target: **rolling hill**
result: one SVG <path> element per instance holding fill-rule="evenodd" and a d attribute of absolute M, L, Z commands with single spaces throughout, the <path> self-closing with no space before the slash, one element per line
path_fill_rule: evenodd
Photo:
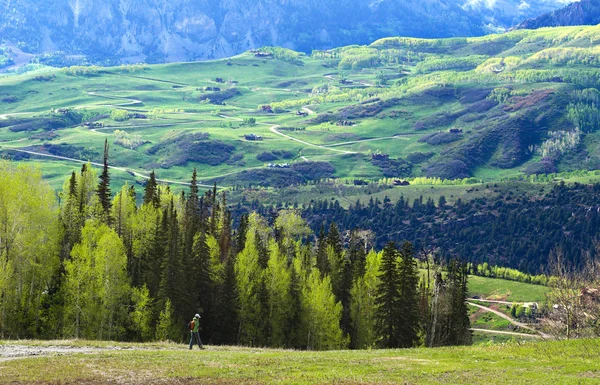
<path fill-rule="evenodd" d="M 530 31 L 523 30 L 477 38 L 428 40 L 405 38 L 387 38 L 366 46 L 350 46 L 306 55 L 281 48 L 267 48 L 224 60 L 151 66 L 144 65 L 113 67 L 72 67 L 67 69 L 33 66 L 28 73 L 0 77 L 2 151 L 17 160 L 40 159 L 63 162 L 67 174 L 77 161 L 100 162 L 105 137 L 111 141 L 110 162 L 128 178 L 139 178 L 154 169 L 161 178 L 182 182 L 188 181 L 194 166 L 205 183 L 225 186 L 242 185 L 278 186 L 300 184 L 331 177 L 369 180 L 422 177 L 447 179 L 468 178 L 485 181 L 534 174 L 597 169 L 600 165 L 600 146 L 598 110 L 599 54 L 595 43 L 600 37 L 599 27 L 571 27 Z"/>

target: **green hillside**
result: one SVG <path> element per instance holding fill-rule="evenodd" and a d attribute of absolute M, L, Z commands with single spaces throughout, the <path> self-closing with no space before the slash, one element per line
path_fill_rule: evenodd
<path fill-rule="evenodd" d="M 327 178 L 369 179 L 425 177 L 449 179 L 470 177 L 486 182 L 527 174 L 596 169 L 600 164 L 600 148 L 598 103 L 600 75 L 599 27 L 568 27 L 532 31 L 522 30 L 479 38 L 434 40 L 391 38 L 380 40 L 367 47 L 351 46 L 328 51 L 316 51 L 310 56 L 274 47 L 218 61 L 147 66 L 50 68 L 45 66 L 20 75 L 0 76 L 0 128 L 2 153 L 15 159 L 43 163 L 56 162 L 67 172 L 78 165 L 73 160 L 100 162 L 104 140 L 109 138 L 111 165 L 122 168 L 114 173 L 117 180 L 138 179 L 155 169 L 161 179 L 186 182 L 195 166 L 202 181 L 226 186 L 241 185 L 285 186 Z M 260 136 L 262 140 L 251 140 L 253 135 Z"/>

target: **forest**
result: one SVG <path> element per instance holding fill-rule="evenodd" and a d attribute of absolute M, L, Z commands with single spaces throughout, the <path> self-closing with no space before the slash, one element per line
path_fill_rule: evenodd
<path fill-rule="evenodd" d="M 188 335 L 187 323 L 196 312 L 201 314 L 201 336 L 205 343 L 318 350 L 350 348 L 433 346 L 470 344 L 471 338 L 465 300 L 467 293 L 467 265 L 453 260 L 442 269 L 432 254 L 420 258 L 409 241 L 397 246 L 391 241 L 378 253 L 358 229 L 346 243 L 334 222 L 326 234 L 323 227 L 316 238 L 298 210 L 281 210 L 276 217 L 265 217 L 256 213 L 242 214 L 235 229 L 225 194 L 214 189 L 200 194 L 195 170 L 188 191 L 174 194 L 168 186 L 157 183 L 154 172 L 146 184 L 138 207 L 135 187 L 126 184 L 112 196 L 106 143 L 101 175 L 87 163 L 67 178 L 57 199 L 37 168 L 0 161 L 0 338 L 69 338 L 132 341 L 184 341 Z"/>
<path fill-rule="evenodd" d="M 482 263 L 513 268 L 529 274 L 549 274 L 548 257 L 552 250 L 562 250 L 566 261 L 575 266 L 581 267 L 584 260 L 596 256 L 597 233 L 600 222 L 600 206 L 598 199 L 600 184 L 555 184 L 549 192 L 541 196 L 518 190 L 501 193 L 496 183 L 471 188 L 487 192 L 490 197 L 480 197 L 468 200 L 456 199 L 454 203 L 449 203 L 443 194 L 436 202 L 431 198 L 420 197 L 411 202 L 402 195 L 395 203 L 385 196 L 382 201 L 378 198 L 371 198 L 365 202 L 357 201 L 344 208 L 338 200 L 319 200 L 300 206 L 302 216 L 316 233 L 322 225 L 328 226 L 335 222 L 347 239 L 353 229 L 369 229 L 374 247 L 381 248 L 390 241 L 401 242 L 407 240 L 413 243 L 415 250 L 438 254 L 442 261 L 458 258 L 475 266 Z M 281 202 L 273 206 L 263 206 L 257 201 L 243 201 L 233 208 L 234 218 L 253 209 L 265 217 L 270 216 L 287 203 Z"/>

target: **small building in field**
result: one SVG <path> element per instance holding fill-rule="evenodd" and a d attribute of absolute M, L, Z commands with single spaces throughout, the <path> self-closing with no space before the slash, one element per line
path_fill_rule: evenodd
<path fill-rule="evenodd" d="M 373 153 L 372 156 L 372 160 L 377 160 L 382 161 L 389 160 L 389 154 L 377 153 Z"/>
<path fill-rule="evenodd" d="M 245 137 L 244 138 L 249 141 L 261 141 L 263 140 L 262 136 L 257 135 L 253 134 L 247 134 L 243 136 Z"/>

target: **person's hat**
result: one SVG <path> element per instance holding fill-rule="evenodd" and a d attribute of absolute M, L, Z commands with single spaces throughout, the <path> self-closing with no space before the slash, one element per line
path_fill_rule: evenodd
<path fill-rule="evenodd" d="M 200 318 L 200 315 L 199 314 L 195 314 L 195 318 Z"/>

